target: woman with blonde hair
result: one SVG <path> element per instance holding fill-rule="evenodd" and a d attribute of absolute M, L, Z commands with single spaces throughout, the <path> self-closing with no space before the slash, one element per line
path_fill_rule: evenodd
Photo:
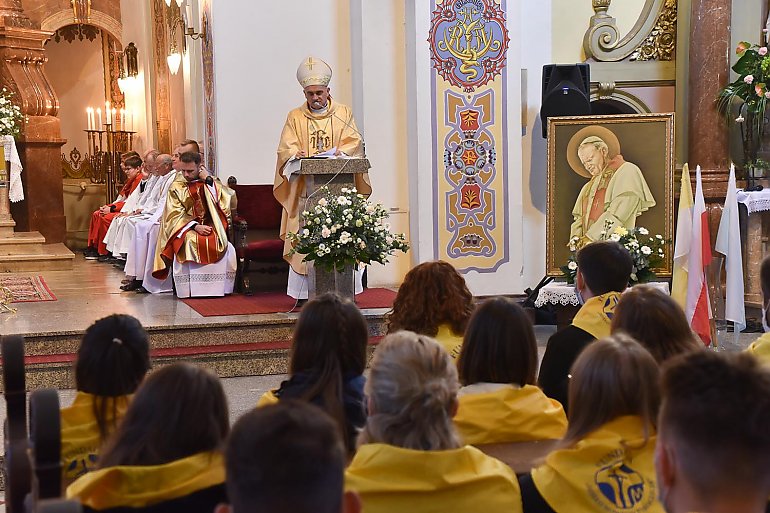
<path fill-rule="evenodd" d="M 366 389 L 369 400 L 369 418 L 359 437 L 359 448 L 346 473 L 346 489 L 359 493 L 366 513 L 401 511 L 416 513 L 432 511 L 453 512 L 481 511 L 490 512 L 521 512 L 521 501 L 517 481 L 510 467 L 470 446 L 462 446 L 451 419 L 457 408 L 457 370 L 449 355 L 431 338 L 406 331 L 387 335 L 379 345 L 374 356 Z"/>
<path fill-rule="evenodd" d="M 562 439 L 567 429 L 567 419 L 562 406 L 559 402 L 546 396 L 535 384 L 537 365 L 537 347 L 532 324 L 522 308 L 509 298 L 497 297 L 486 301 L 477 308 L 468 324 L 458 364 L 460 382 L 464 385 L 459 392 L 459 409 L 453 421 L 465 443 L 480 444 Z"/>
<path fill-rule="evenodd" d="M 473 297 L 460 273 L 449 263 L 442 261 L 430 261 L 418 265 L 409 271 L 399 289 L 392 308 L 387 317 L 387 332 L 391 333 L 401 330 L 407 330 L 432 337 L 455 359 L 459 356 L 466 325 L 473 311 Z"/>
<path fill-rule="evenodd" d="M 528 513 L 586 513 L 598 511 L 612 512 L 663 513 L 664 509 L 658 500 L 654 463 L 656 420 L 660 402 L 658 364 L 644 347 L 627 335 L 617 334 L 592 343 L 581 354 L 572 368 L 569 389 L 569 426 L 559 448 L 547 456 L 544 463 L 520 479 L 524 511 Z"/>
<path fill-rule="evenodd" d="M 624 332 L 632 337 L 648 350 L 658 363 L 662 363 L 673 356 L 704 348 L 698 342 L 681 307 L 668 295 L 648 285 L 636 285 L 622 295 L 615 309 L 611 324 L 611 333 Z"/>

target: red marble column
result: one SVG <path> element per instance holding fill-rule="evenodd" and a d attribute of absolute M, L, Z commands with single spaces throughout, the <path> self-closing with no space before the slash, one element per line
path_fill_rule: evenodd
<path fill-rule="evenodd" d="M 45 56 L 44 44 L 51 34 L 37 29 L 24 13 L 20 0 L 0 0 L 0 77 L 1 85 L 13 91 L 27 120 L 17 144 L 24 169 L 22 173 L 25 201 L 10 205 L 17 231 L 39 231 L 49 243 L 65 241 L 65 224 L 60 152 L 65 141 L 61 139 L 60 121 L 57 117 L 59 103 L 44 70 Z"/>
<path fill-rule="evenodd" d="M 719 91 L 729 82 L 731 0 L 692 0 L 689 57 L 689 82 L 688 87 L 689 103 L 688 128 L 689 132 L 687 160 L 692 170 L 697 165 L 701 165 L 705 199 L 724 200 L 729 172 L 729 149 L 727 125 L 717 111 L 715 100 Z"/>

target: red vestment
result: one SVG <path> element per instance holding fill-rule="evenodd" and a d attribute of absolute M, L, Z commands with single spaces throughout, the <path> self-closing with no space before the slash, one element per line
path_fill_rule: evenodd
<path fill-rule="evenodd" d="M 93 212 L 91 221 L 89 226 L 88 241 L 87 240 L 88 247 L 95 247 L 100 255 L 107 255 L 108 252 L 103 241 L 105 237 L 113 218 L 119 213 L 123 206 L 126 198 L 138 187 L 142 179 L 142 174 L 138 173 L 132 181 L 127 181 L 121 190 L 118 197 L 123 199 L 109 204 L 111 212 L 106 214 L 102 214 L 99 209 Z"/>

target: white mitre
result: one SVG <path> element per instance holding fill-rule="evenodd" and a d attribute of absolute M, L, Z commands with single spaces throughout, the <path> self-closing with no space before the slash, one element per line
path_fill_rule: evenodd
<path fill-rule="evenodd" d="M 320 59 L 309 56 L 299 66 L 297 70 L 296 77 L 301 86 L 304 88 L 310 85 L 315 85 L 328 86 L 332 76 L 332 69 L 327 63 Z"/>

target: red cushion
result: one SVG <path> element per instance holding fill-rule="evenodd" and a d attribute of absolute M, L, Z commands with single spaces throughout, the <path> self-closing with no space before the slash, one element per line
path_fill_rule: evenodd
<path fill-rule="evenodd" d="M 274 228 L 280 231 L 282 211 L 282 207 L 273 195 L 273 188 L 272 184 L 249 185 L 239 185 L 234 186 L 237 195 L 238 203 L 238 217 L 241 217 L 247 221 L 249 229 L 267 229 Z"/>
<path fill-rule="evenodd" d="M 243 256 L 249 260 L 255 261 L 266 262 L 281 261 L 283 257 L 284 241 L 280 239 L 273 239 L 269 240 L 263 240 L 248 243 L 243 252 Z"/>

